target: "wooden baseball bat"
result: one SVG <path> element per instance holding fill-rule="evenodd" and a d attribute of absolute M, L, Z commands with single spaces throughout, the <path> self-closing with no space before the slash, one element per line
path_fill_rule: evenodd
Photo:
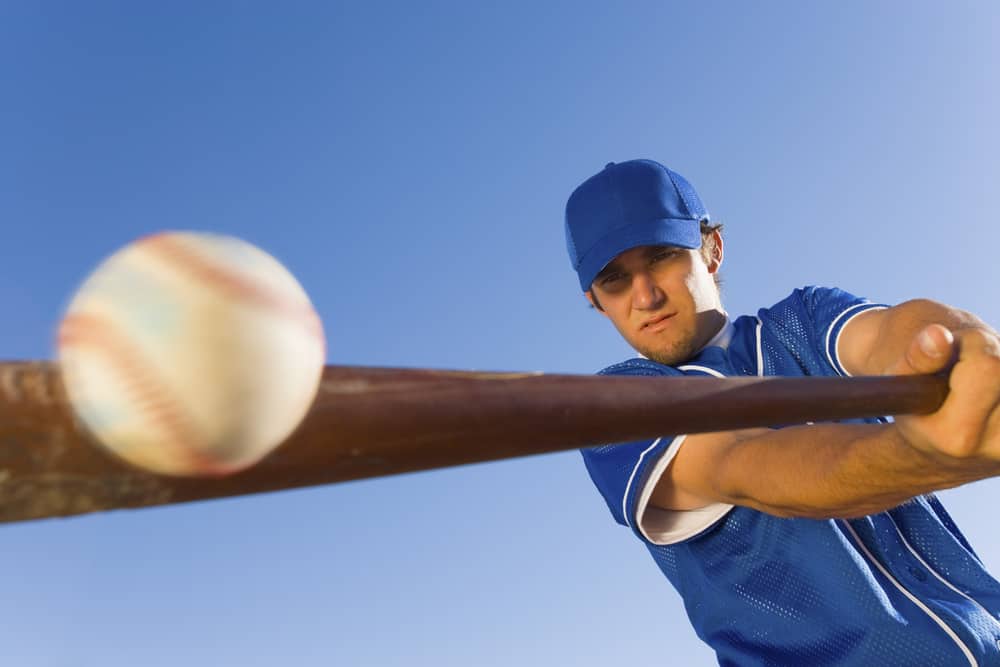
<path fill-rule="evenodd" d="M 842 378 L 767 378 L 611 377 L 327 366 L 315 403 L 297 431 L 271 455 L 249 470 L 223 478 L 177 478 L 154 475 L 124 464 L 98 446 L 75 418 L 66 398 L 56 364 L 49 362 L 0 362 L 0 521 L 7 522 L 208 499 L 322 484 L 676 434 L 897 414 L 933 412 L 947 393 L 946 378 L 931 376 Z"/>

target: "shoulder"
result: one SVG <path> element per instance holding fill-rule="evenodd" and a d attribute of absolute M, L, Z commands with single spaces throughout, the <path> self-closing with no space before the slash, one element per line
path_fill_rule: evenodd
<path fill-rule="evenodd" d="M 872 309 L 885 308 L 883 304 L 871 302 L 866 298 L 836 287 L 824 287 L 812 285 L 794 290 L 789 296 L 768 308 L 761 309 L 757 314 L 762 327 L 763 348 L 773 357 L 765 374 L 793 374 L 798 371 L 808 375 L 841 375 L 846 374 L 837 352 L 841 332 L 858 315 Z"/>
<path fill-rule="evenodd" d="M 859 301 L 866 301 L 865 298 L 838 287 L 832 287 L 812 285 L 807 285 L 802 287 L 794 289 L 789 295 L 772 306 L 763 310 L 770 310 L 784 306 L 796 306 L 806 309 L 812 309 L 825 305 L 835 305 L 848 304 Z"/>
<path fill-rule="evenodd" d="M 758 319 L 762 321 L 800 321 L 825 325 L 853 310 L 859 310 L 872 303 L 868 299 L 837 287 L 825 287 L 810 285 L 792 291 L 788 296 L 771 306 L 758 310 Z"/>

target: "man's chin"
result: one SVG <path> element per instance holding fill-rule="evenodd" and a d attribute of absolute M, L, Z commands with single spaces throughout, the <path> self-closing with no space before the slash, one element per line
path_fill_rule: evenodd
<path fill-rule="evenodd" d="M 647 358 L 658 363 L 668 366 L 677 366 L 689 360 L 694 354 L 694 350 L 685 348 L 686 349 L 673 349 L 669 350 L 657 349 L 647 350 L 639 349 L 638 351 Z"/>

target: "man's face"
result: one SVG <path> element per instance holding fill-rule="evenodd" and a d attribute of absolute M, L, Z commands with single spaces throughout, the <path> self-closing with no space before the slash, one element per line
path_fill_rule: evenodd
<path fill-rule="evenodd" d="M 717 235 L 715 253 L 707 264 L 700 251 L 668 246 L 640 246 L 621 253 L 598 274 L 587 297 L 613 324 L 631 346 L 646 357 L 667 365 L 677 365 L 689 359 L 717 333 L 725 318 L 713 274 L 717 272 L 722 260 L 722 237 Z"/>

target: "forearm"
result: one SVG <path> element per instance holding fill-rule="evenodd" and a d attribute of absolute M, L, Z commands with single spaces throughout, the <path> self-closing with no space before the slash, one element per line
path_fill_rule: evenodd
<path fill-rule="evenodd" d="M 774 515 L 818 518 L 862 516 L 892 508 L 913 497 L 937 490 L 956 486 L 996 474 L 996 462 L 952 458 L 920 451 L 908 445 L 894 425 L 818 424 L 770 431 L 760 436 L 729 443 L 724 456 L 717 458 L 718 467 L 711 477 L 712 495 L 722 501 L 751 507 Z"/>
<path fill-rule="evenodd" d="M 776 515 L 820 518 L 861 516 L 892 508 L 916 496 L 1000 474 L 1000 401 L 1000 342 L 992 330 L 970 313 L 928 300 L 914 300 L 889 309 L 865 311 L 847 322 L 837 342 L 837 357 L 852 375 L 937 373 L 950 368 L 949 394 L 941 408 L 930 415 L 897 415 L 894 424 L 823 424 L 772 430 L 754 430 L 690 435 L 653 491 L 653 502 L 664 509 L 685 510 L 722 502 L 752 507 Z"/>

